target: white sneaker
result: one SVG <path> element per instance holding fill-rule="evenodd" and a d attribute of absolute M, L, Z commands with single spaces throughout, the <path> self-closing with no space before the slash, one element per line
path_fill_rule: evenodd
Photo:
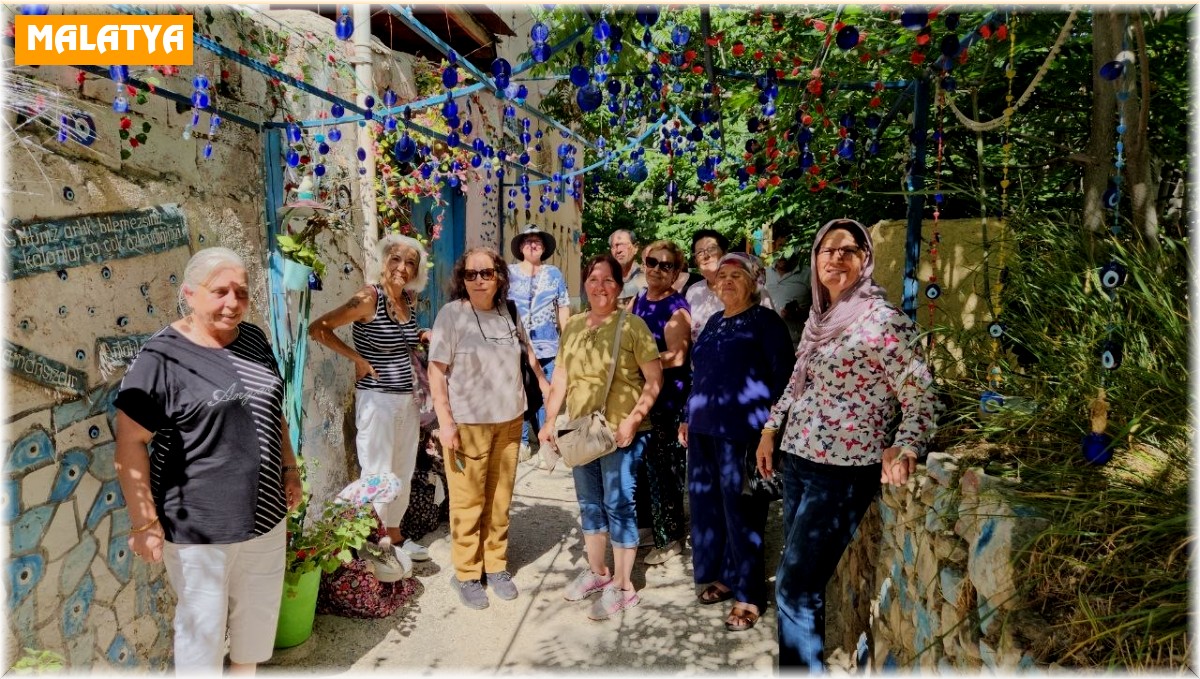
<path fill-rule="evenodd" d="M 427 549 L 423 546 L 410 539 L 406 539 L 399 549 L 404 552 L 415 562 L 420 562 L 429 561 L 431 558 Z"/>
<path fill-rule="evenodd" d="M 603 590 L 601 595 L 593 604 L 588 615 L 591 620 L 599 621 L 607 619 L 619 612 L 638 605 L 640 598 L 636 591 L 626 592 L 612 585 L 607 585 Z"/>
<path fill-rule="evenodd" d="M 580 601 L 595 592 L 604 590 L 612 581 L 612 575 L 602 576 L 595 573 L 588 567 L 576 577 L 568 586 L 563 598 L 568 601 Z"/>
<path fill-rule="evenodd" d="M 644 558 L 644 563 L 648 565 L 657 565 L 665 563 L 681 553 L 682 549 L 682 545 L 680 539 L 669 543 L 662 548 L 656 548 L 650 551 Z"/>

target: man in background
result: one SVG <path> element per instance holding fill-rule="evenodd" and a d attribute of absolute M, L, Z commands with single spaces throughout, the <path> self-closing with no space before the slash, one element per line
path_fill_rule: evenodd
<path fill-rule="evenodd" d="M 774 238 L 772 248 L 773 263 L 766 271 L 765 287 L 789 330 L 793 346 L 798 346 L 811 305 L 811 269 L 807 262 L 801 267 L 801 260 L 805 250 L 795 245 L 788 246 L 789 233 L 777 233 Z"/>
<path fill-rule="evenodd" d="M 646 285 L 644 273 L 640 264 L 636 261 L 638 253 L 637 246 L 634 236 L 629 230 L 619 229 L 611 233 L 609 237 L 610 252 L 622 267 L 624 285 L 617 302 L 620 306 L 626 304 Z"/>

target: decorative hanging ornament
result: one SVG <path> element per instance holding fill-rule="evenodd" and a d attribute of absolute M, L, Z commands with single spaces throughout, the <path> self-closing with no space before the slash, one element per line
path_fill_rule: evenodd
<path fill-rule="evenodd" d="M 920 31 L 928 25 L 929 16 L 927 12 L 919 8 L 907 8 L 902 13 L 900 17 L 900 22 L 903 27 L 909 30 L 916 31 Z"/>
<path fill-rule="evenodd" d="M 350 16 L 350 7 L 343 5 L 340 9 L 339 17 L 335 25 L 335 34 L 338 39 L 344 41 L 349 40 L 353 34 L 354 30 L 353 20 Z"/>
<path fill-rule="evenodd" d="M 837 33 L 836 40 L 837 46 L 843 50 L 849 50 L 857 46 L 859 39 L 859 30 L 854 26 L 845 26 Z"/>
<path fill-rule="evenodd" d="M 612 34 L 610 26 L 606 19 L 602 17 L 593 25 L 593 36 L 594 40 L 601 42 L 609 40 Z"/>
<path fill-rule="evenodd" d="M 635 14 L 638 23 L 647 28 L 654 25 L 659 20 L 659 10 L 657 5 L 639 5 Z"/>
<path fill-rule="evenodd" d="M 681 47 L 687 44 L 690 38 L 690 28 L 684 24 L 677 24 L 672 31 L 672 42 L 677 46 Z"/>
<path fill-rule="evenodd" d="M 1112 260 L 1100 269 L 1100 278 L 1101 284 L 1105 289 L 1112 290 L 1125 284 L 1127 277 L 1127 271 L 1125 267 L 1116 260 Z"/>
<path fill-rule="evenodd" d="M 1098 392 L 1097 397 L 1089 403 L 1090 432 L 1081 439 L 1081 451 L 1085 462 L 1091 465 L 1102 465 L 1110 461 L 1113 453 L 1113 437 L 1105 433 L 1107 426 L 1107 415 L 1109 407 L 1106 398 L 1105 390 L 1101 388 Z"/>

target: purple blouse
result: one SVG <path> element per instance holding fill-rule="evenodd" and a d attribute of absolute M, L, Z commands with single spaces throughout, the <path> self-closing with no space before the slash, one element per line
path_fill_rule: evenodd
<path fill-rule="evenodd" d="M 632 310 L 634 314 L 642 318 L 650 329 L 660 352 L 667 350 L 665 335 L 665 327 L 674 313 L 680 309 L 690 310 L 688 302 L 681 293 L 674 292 L 659 301 L 650 301 L 647 297 L 647 290 L 643 289 L 635 297 Z M 690 360 L 682 366 L 663 369 L 663 386 L 652 410 L 658 412 L 678 413 L 690 388 L 691 379 Z"/>

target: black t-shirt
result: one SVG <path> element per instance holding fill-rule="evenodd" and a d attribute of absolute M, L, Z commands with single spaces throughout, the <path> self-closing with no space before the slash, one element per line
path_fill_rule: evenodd
<path fill-rule="evenodd" d="M 261 329 L 243 321 L 233 342 L 223 349 L 199 346 L 168 325 L 146 343 L 123 379 L 114 405 L 154 435 L 150 445 L 150 486 L 166 539 L 177 544 L 225 544 L 246 541 L 273 529 L 287 514 L 281 475 L 281 450 L 283 385 L 268 341 Z"/>

